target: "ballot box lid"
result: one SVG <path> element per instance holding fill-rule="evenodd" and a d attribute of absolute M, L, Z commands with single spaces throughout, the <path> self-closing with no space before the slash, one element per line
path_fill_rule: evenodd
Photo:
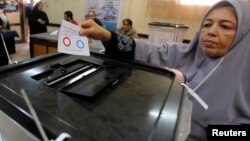
<path fill-rule="evenodd" d="M 172 140 L 175 138 L 180 111 L 182 106 L 184 93 L 182 87 L 178 85 L 175 81 L 174 73 L 162 67 L 150 65 L 139 62 L 121 60 L 109 58 L 103 55 L 93 54 L 89 57 L 60 54 L 41 56 L 22 62 L 16 65 L 9 65 L 0 69 L 0 96 L 6 102 L 0 104 L 4 112 L 37 137 L 41 138 L 37 130 L 32 117 L 20 93 L 20 89 L 25 89 L 30 100 L 49 138 L 53 139 L 63 132 L 69 133 L 72 137 L 70 140 L 84 140 L 88 141 L 97 140 L 105 141 L 116 140 L 142 141 L 149 140 Z M 101 65 L 101 70 L 91 72 L 85 76 L 86 72 L 75 73 L 80 67 L 80 71 L 85 71 L 88 65 L 93 68 L 99 68 Z M 63 91 L 70 81 L 80 75 L 81 79 L 69 87 L 66 87 L 67 92 Z M 85 96 L 86 92 L 95 96 Z M 51 80 L 55 81 L 52 83 L 47 83 Z"/>

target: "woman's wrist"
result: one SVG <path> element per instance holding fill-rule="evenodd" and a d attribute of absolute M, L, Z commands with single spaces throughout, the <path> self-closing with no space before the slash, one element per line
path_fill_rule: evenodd
<path fill-rule="evenodd" d="M 175 69 L 169 68 L 169 70 L 173 71 L 175 74 L 175 80 L 179 83 L 185 83 L 186 81 L 185 75 L 180 71 Z"/>
<path fill-rule="evenodd" d="M 105 30 L 104 35 L 104 37 L 102 41 L 105 42 L 107 42 L 111 40 L 111 32 L 107 30 Z"/>

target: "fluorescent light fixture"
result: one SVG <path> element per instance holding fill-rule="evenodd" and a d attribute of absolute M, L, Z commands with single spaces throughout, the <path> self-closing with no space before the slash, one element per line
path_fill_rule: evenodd
<path fill-rule="evenodd" d="M 180 4 L 185 5 L 197 5 L 210 6 L 216 3 L 217 2 L 222 1 L 220 0 L 180 0 Z"/>

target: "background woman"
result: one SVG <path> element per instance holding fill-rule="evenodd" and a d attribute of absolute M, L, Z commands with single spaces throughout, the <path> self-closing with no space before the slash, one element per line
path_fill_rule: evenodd
<path fill-rule="evenodd" d="M 40 33 L 47 32 L 47 25 L 49 22 L 49 20 L 46 13 L 43 10 L 43 4 L 42 2 L 38 2 L 34 7 L 31 14 L 30 15 L 29 19 L 27 20 L 29 20 L 30 34 L 33 35 L 31 34 L 36 34 Z"/>
<path fill-rule="evenodd" d="M 138 36 L 137 32 L 133 27 L 133 23 L 131 19 L 124 19 L 123 22 L 123 24 L 121 28 L 119 30 L 118 28 L 118 33 L 120 33 L 128 36 L 132 38 L 138 38 Z"/>

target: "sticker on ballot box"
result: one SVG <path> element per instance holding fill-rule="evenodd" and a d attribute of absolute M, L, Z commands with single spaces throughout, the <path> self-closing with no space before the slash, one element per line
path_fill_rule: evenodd
<path fill-rule="evenodd" d="M 58 43 L 58 52 L 69 54 L 78 55 L 90 56 L 88 41 L 87 37 L 81 36 L 79 35 L 80 27 L 64 20 L 63 19 L 60 29 Z"/>

